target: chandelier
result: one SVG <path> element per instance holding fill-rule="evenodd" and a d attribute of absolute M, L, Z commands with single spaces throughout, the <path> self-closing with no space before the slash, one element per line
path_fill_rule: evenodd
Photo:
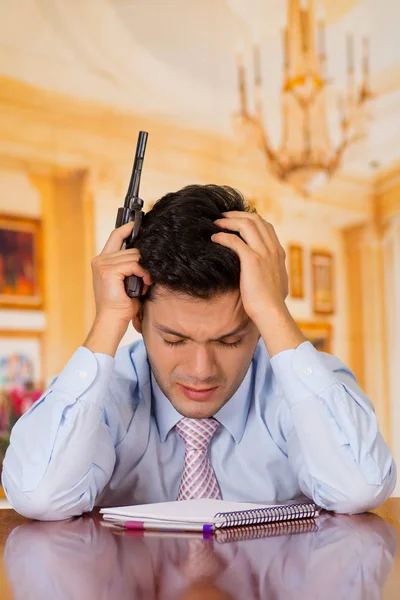
<path fill-rule="evenodd" d="M 242 54 L 238 56 L 238 73 L 240 106 L 237 120 L 241 134 L 253 140 L 263 152 L 268 170 L 280 179 L 289 183 L 305 194 L 309 193 L 334 174 L 341 165 L 344 152 L 348 146 L 365 135 L 365 104 L 372 97 L 369 80 L 369 42 L 367 38 L 362 39 L 362 76 L 360 85 L 356 84 L 353 36 L 348 35 L 346 40 L 347 74 L 346 90 L 338 99 L 338 118 L 339 137 L 336 143 L 332 142 L 327 119 L 326 92 L 328 83 L 326 73 L 327 62 L 325 32 L 325 22 L 316 20 L 313 0 L 288 0 L 287 25 L 283 32 L 283 83 L 281 93 L 282 133 L 279 148 L 274 148 L 270 142 L 263 114 L 260 46 L 253 47 L 254 108 L 251 112 L 248 107 L 246 73 Z"/>

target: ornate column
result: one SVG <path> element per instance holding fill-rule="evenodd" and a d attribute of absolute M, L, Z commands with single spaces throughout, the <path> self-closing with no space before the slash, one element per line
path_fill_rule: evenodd
<path fill-rule="evenodd" d="M 57 169 L 50 169 L 41 173 L 32 174 L 31 179 L 41 195 L 44 247 L 45 308 L 47 325 L 45 336 L 45 357 L 44 372 L 47 381 L 60 371 L 78 346 L 82 344 L 92 322 L 94 313 L 92 292 L 90 260 L 94 255 L 94 237 L 92 200 L 86 182 L 86 174 L 81 171 L 72 171 Z"/>
<path fill-rule="evenodd" d="M 381 430 L 386 440 L 390 443 L 391 439 L 390 420 L 390 410 L 388 390 L 388 370 L 386 338 L 386 302 L 384 284 L 384 261 L 383 242 L 378 228 L 374 224 L 370 223 L 365 225 L 349 229 L 344 232 L 344 239 L 346 259 L 348 299 L 349 314 L 348 321 L 349 365 L 355 373 L 361 385 L 374 404 Z"/>
<path fill-rule="evenodd" d="M 390 409 L 388 389 L 388 373 L 389 369 L 387 351 L 386 328 L 386 311 L 387 299 L 385 294 L 384 277 L 385 266 L 384 261 L 383 240 L 379 229 L 371 223 L 363 231 L 361 247 L 362 311 L 364 338 L 363 356 L 364 360 L 364 380 L 365 390 L 373 402 L 383 435 L 388 443 L 391 443 L 390 415 Z"/>

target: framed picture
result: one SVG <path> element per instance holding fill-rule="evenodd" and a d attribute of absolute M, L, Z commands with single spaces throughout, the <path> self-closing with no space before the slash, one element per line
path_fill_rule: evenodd
<path fill-rule="evenodd" d="M 8 389 L 16 385 L 28 385 L 42 386 L 43 382 L 43 332 L 28 330 L 24 331 L 16 330 L 0 330 L 0 390 Z"/>
<path fill-rule="evenodd" d="M 330 323 L 319 322 L 298 321 L 297 323 L 302 332 L 305 336 L 314 346 L 317 350 L 330 353 L 332 349 L 332 327 Z"/>
<path fill-rule="evenodd" d="M 288 263 L 290 296 L 293 298 L 304 298 L 304 285 L 303 262 L 303 247 L 297 244 L 290 244 L 288 248 Z"/>
<path fill-rule="evenodd" d="M 42 255 L 41 222 L 36 219 L 0 214 L 0 307 L 7 308 L 41 309 L 43 306 Z"/>
<path fill-rule="evenodd" d="M 38 331 L 28 331 L 0 330 L 0 472 L 1 472 L 3 459 L 9 443 L 12 427 L 21 415 L 28 410 L 41 395 L 43 390 L 43 355 L 42 332 Z M 5 495 L 0 487 L 0 497 Z"/>
<path fill-rule="evenodd" d="M 313 311 L 317 314 L 332 314 L 334 310 L 333 256 L 328 252 L 316 251 L 312 251 L 311 256 L 312 282 L 312 287 Z"/>

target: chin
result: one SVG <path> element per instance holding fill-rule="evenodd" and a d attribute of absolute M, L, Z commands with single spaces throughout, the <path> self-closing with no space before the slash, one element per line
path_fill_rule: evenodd
<path fill-rule="evenodd" d="M 220 404 L 216 406 L 215 403 L 207 405 L 206 403 L 196 402 L 191 402 L 186 401 L 182 402 L 173 403 L 175 409 L 181 414 L 186 417 L 190 418 L 199 419 L 208 418 L 212 417 L 218 412 L 222 405 Z"/>
<path fill-rule="evenodd" d="M 208 410 L 204 408 L 206 407 L 194 407 L 190 409 L 184 409 L 184 411 L 179 411 L 183 416 L 195 419 L 204 419 L 209 418 L 214 416 L 218 410 Z"/>

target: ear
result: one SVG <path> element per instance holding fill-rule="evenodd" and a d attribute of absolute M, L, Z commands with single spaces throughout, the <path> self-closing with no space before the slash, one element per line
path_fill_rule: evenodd
<path fill-rule="evenodd" d="M 142 329 L 143 309 L 142 302 L 138 302 L 136 311 L 133 316 L 132 318 L 132 322 L 133 326 L 138 333 L 142 335 Z"/>

